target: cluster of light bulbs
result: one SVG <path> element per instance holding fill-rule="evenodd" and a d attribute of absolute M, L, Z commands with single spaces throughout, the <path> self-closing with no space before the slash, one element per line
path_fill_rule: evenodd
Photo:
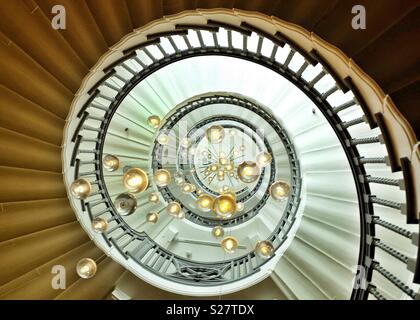
<path fill-rule="evenodd" d="M 207 166 L 207 167 L 203 172 L 206 179 L 207 177 L 209 182 L 210 182 L 217 176 L 218 180 L 220 181 L 224 181 L 227 175 L 231 178 L 237 179 L 238 177 L 235 173 L 235 165 L 233 161 L 229 159 L 226 158 L 225 154 L 221 152 L 219 155 L 219 159 L 218 159 L 217 163 L 212 163 Z"/>
<path fill-rule="evenodd" d="M 262 168 L 271 164 L 272 156 L 267 152 L 260 152 L 254 161 L 243 161 L 236 169 L 233 161 L 226 158 L 224 154 L 220 154 L 218 163 L 210 164 L 205 172 L 206 177 L 213 171 L 222 182 L 226 172 L 229 176 L 234 177 L 247 184 L 255 182 L 259 178 Z M 115 209 L 120 215 L 125 216 L 132 214 L 137 208 L 137 200 L 134 194 L 144 192 L 149 186 L 149 178 L 146 172 L 140 168 L 133 167 L 128 169 L 123 176 L 123 184 L 127 191 L 117 196 L 114 202 Z M 229 187 L 224 186 L 217 197 L 205 194 L 201 190 L 197 191 L 198 196 L 196 203 L 198 208 L 204 212 L 213 211 L 219 219 L 230 219 L 235 213 L 244 210 L 244 204 L 236 201 L 236 193 L 231 191 Z M 225 233 L 223 227 L 217 226 L 212 229 L 213 237 L 222 238 L 221 246 L 226 253 L 233 253 L 238 247 L 238 240 L 231 235 L 224 237 Z M 92 186 L 88 180 L 81 178 L 73 182 L 70 189 L 71 193 L 76 199 L 86 200 L 92 192 Z M 270 187 L 270 195 L 274 200 L 283 201 L 287 199 L 291 190 L 290 186 L 286 181 L 280 180 L 273 183 Z M 89 258 L 84 258 L 77 263 L 76 270 L 79 276 L 86 279 L 94 276 L 97 270 L 96 262 Z M 209 143 L 218 144 L 222 142 L 225 136 L 225 129 L 221 126 L 215 125 L 206 129 L 206 137 Z M 154 172 L 153 180 L 158 187 L 166 187 L 173 181 L 170 172 L 165 169 L 159 169 Z M 270 258 L 274 252 L 274 246 L 269 240 L 256 242 L 255 252 L 262 258 Z M 120 160 L 114 155 L 108 154 L 103 157 L 103 168 L 110 173 L 120 169 Z M 185 219 L 185 213 L 178 202 L 169 202 L 166 207 L 166 213 L 178 219 Z M 177 172 L 174 179 L 184 193 L 191 193 L 196 192 L 196 186 L 184 181 L 182 172 Z M 108 229 L 108 221 L 97 216 L 92 222 L 92 227 L 95 232 L 102 233 Z M 148 124 L 155 129 L 160 128 L 161 120 L 159 116 L 153 115 L 148 118 Z M 159 221 L 159 212 L 149 212 L 146 216 L 146 222 L 154 224 Z M 168 144 L 170 138 L 165 134 L 160 134 L 157 138 L 158 143 L 162 145 Z M 148 197 L 149 202 L 156 204 L 160 202 L 159 194 L 151 193 Z M 192 145 L 190 139 L 186 138 L 181 141 L 183 148 L 188 148 Z M 245 146 L 241 146 L 241 150 L 245 150 Z"/>
<path fill-rule="evenodd" d="M 234 177 L 247 184 L 255 182 L 259 177 L 261 173 L 261 169 L 271 164 L 273 159 L 271 155 L 267 152 L 262 152 L 256 156 L 256 162 L 250 161 L 244 161 L 237 167 L 235 176 L 235 164 L 231 159 L 227 159 L 224 153 L 219 154 L 218 162 L 210 164 L 204 172 L 205 177 L 215 174 L 210 179 L 217 175 L 219 181 L 223 181 L 225 176 L 225 172 L 228 172 L 229 176 Z M 213 197 L 207 194 L 201 194 L 197 200 L 197 207 L 205 212 L 213 211 L 220 219 L 230 219 L 235 213 L 244 210 L 244 204 L 236 201 L 236 193 L 231 191 L 228 186 L 223 186 L 219 192 L 219 196 Z M 224 237 L 225 233 L 222 226 L 215 226 L 212 231 L 213 236 L 217 238 L 223 238 L 221 241 L 221 246 L 226 253 L 233 253 L 237 249 L 239 244 L 237 239 L 231 235 Z M 275 200 L 285 200 L 290 193 L 290 188 L 286 181 L 276 181 L 270 188 L 270 192 Z M 224 127 L 215 125 L 208 128 L 206 132 L 207 141 L 211 144 L 218 144 L 222 142 L 225 136 Z M 274 247 L 271 241 L 266 240 L 257 242 L 255 249 L 256 253 L 262 258 L 268 258 L 272 256 L 274 252 Z M 240 146 L 243 152 L 246 146 Z"/>

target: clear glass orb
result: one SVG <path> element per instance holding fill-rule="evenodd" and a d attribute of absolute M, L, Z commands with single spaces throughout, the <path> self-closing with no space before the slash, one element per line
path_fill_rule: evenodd
<path fill-rule="evenodd" d="M 225 135 L 223 126 L 215 125 L 210 127 L 206 130 L 206 136 L 210 144 L 218 144 L 222 142 Z"/>
<path fill-rule="evenodd" d="M 194 155 L 198 152 L 197 151 L 196 147 L 191 147 L 189 151 L 190 155 L 193 155 L 196 156 Z"/>
<path fill-rule="evenodd" d="M 116 210 L 120 215 L 125 216 L 132 215 L 130 214 L 134 213 L 137 208 L 137 200 L 132 194 L 126 193 L 122 193 L 124 194 L 121 194 L 115 199 L 114 204 Z"/>
<path fill-rule="evenodd" d="M 184 178 L 184 172 L 181 170 L 177 170 L 174 175 L 175 178 Z"/>
<path fill-rule="evenodd" d="M 201 153 L 202 156 L 204 157 L 208 157 L 209 154 L 207 150 L 203 150 Z"/>
<path fill-rule="evenodd" d="M 256 158 L 256 162 L 259 167 L 264 167 L 270 165 L 272 161 L 272 157 L 271 154 L 265 151 L 260 153 L 259 153 Z"/>
<path fill-rule="evenodd" d="M 156 212 L 151 212 L 146 215 L 146 220 L 148 223 L 152 223 L 155 224 L 159 219 L 159 214 Z"/>
<path fill-rule="evenodd" d="M 272 198 L 278 201 L 286 201 L 289 196 L 291 191 L 291 187 L 290 186 L 286 181 L 280 180 L 275 182 L 270 186 L 270 187 L 269 191 Z"/>
<path fill-rule="evenodd" d="M 236 157 L 240 155 L 238 154 L 240 154 L 238 150 L 234 150 L 233 153 L 233 155 Z"/>
<path fill-rule="evenodd" d="M 274 253 L 274 248 L 272 243 L 271 242 L 271 241 L 266 240 L 264 241 L 258 241 L 255 248 L 255 251 L 258 256 L 264 259 L 267 259 L 271 257 Z"/>
<path fill-rule="evenodd" d="M 213 205 L 213 210 L 219 218 L 227 219 L 233 216 L 233 215 L 236 211 L 236 203 L 235 198 L 230 195 L 226 194 L 222 194 L 215 199 Z"/>
<path fill-rule="evenodd" d="M 225 174 L 224 170 L 219 170 L 217 173 L 218 176 L 220 177 L 224 177 L 225 175 Z"/>
<path fill-rule="evenodd" d="M 109 155 L 105 155 L 102 162 L 103 163 L 103 167 L 106 171 L 111 172 L 113 172 L 117 170 L 120 166 L 120 162 L 118 158 L 116 156 L 108 154 Z"/>
<path fill-rule="evenodd" d="M 211 172 L 215 172 L 218 171 L 219 167 L 217 164 L 211 164 L 209 168 Z"/>
<path fill-rule="evenodd" d="M 80 277 L 84 279 L 88 279 L 93 277 L 96 273 L 97 271 L 97 267 L 96 263 L 93 259 L 89 258 L 84 258 L 80 260 L 79 260 L 76 266 L 76 271 L 79 276 Z"/>
<path fill-rule="evenodd" d="M 215 226 L 212 230 L 212 235 L 217 238 L 225 236 L 224 235 L 224 229 L 220 226 Z"/>
<path fill-rule="evenodd" d="M 169 171 L 165 169 L 160 169 L 156 171 L 154 175 L 154 180 L 157 186 L 162 187 L 164 187 L 170 184 L 171 180 L 171 175 Z"/>
<path fill-rule="evenodd" d="M 246 183 L 250 183 L 254 182 L 259 178 L 260 174 L 260 169 L 255 162 L 250 161 L 246 161 L 241 163 L 238 167 L 237 171 L 238 177 L 242 182 Z"/>
<path fill-rule="evenodd" d="M 163 133 L 158 136 L 157 140 L 160 145 L 167 145 L 169 141 L 169 136 L 165 134 L 164 135 Z"/>
<path fill-rule="evenodd" d="M 71 193 L 75 198 L 80 199 L 84 199 L 88 198 L 92 190 L 92 187 L 89 181 L 85 179 L 81 178 L 74 181 L 71 185 L 70 189 Z"/>
<path fill-rule="evenodd" d="M 190 147 L 192 143 L 191 141 L 192 140 L 186 137 L 181 140 L 181 145 L 182 147 L 187 149 L 188 148 Z"/>
<path fill-rule="evenodd" d="M 234 253 L 238 246 L 238 241 L 235 237 L 231 236 L 227 236 L 229 237 L 225 237 L 221 242 L 221 246 L 223 250 L 227 253 Z"/>
<path fill-rule="evenodd" d="M 245 145 L 241 145 L 240 148 L 241 151 L 244 151 L 246 149 Z"/>
<path fill-rule="evenodd" d="M 196 189 L 195 185 L 194 185 L 190 183 L 186 183 L 182 184 L 181 188 L 182 192 L 186 194 L 194 192 Z"/>
<path fill-rule="evenodd" d="M 149 194 L 148 198 L 149 202 L 154 203 L 156 204 L 160 202 L 160 198 L 158 194 L 156 193 L 153 193 Z"/>
<path fill-rule="evenodd" d="M 219 157 L 220 159 L 225 158 L 226 158 L 226 153 L 222 151 L 220 152 L 219 153 Z"/>
<path fill-rule="evenodd" d="M 220 162 L 221 165 L 226 166 L 229 164 L 229 160 L 226 158 L 220 158 L 219 162 Z"/>
<path fill-rule="evenodd" d="M 231 190 L 228 191 L 223 193 L 223 195 L 227 196 L 231 198 L 236 201 L 236 192 L 235 192 Z"/>
<path fill-rule="evenodd" d="M 161 123 L 161 121 L 160 117 L 156 115 L 153 115 L 149 117 L 147 121 L 148 121 L 148 123 L 151 127 L 155 128 L 155 129 L 159 127 Z"/>
<path fill-rule="evenodd" d="M 180 185 L 184 183 L 184 174 L 182 170 L 177 170 L 179 171 L 176 171 L 174 175 L 175 183 L 178 185 Z"/>
<path fill-rule="evenodd" d="M 229 162 L 228 164 L 227 162 L 226 169 L 228 171 L 232 171 L 234 169 L 234 165 L 233 162 Z"/>
<path fill-rule="evenodd" d="M 175 217 L 178 219 L 180 219 L 180 220 L 185 218 L 185 212 L 181 210 Z"/>
<path fill-rule="evenodd" d="M 231 192 L 231 190 L 229 186 L 225 185 L 219 188 L 219 192 L 220 194 L 227 193 Z"/>
<path fill-rule="evenodd" d="M 231 177 L 234 177 L 235 175 L 235 173 L 231 171 L 232 172 L 230 172 L 227 174 Z"/>
<path fill-rule="evenodd" d="M 177 185 L 181 185 L 185 182 L 183 178 L 175 178 L 175 182 Z"/>
<path fill-rule="evenodd" d="M 242 212 L 244 209 L 244 203 L 240 202 L 238 203 L 237 204 L 237 212 Z"/>
<path fill-rule="evenodd" d="M 170 215 L 175 217 L 179 215 L 182 210 L 181 205 L 177 202 L 169 202 L 166 208 L 166 212 Z"/>
<path fill-rule="evenodd" d="M 230 135 L 232 136 L 236 135 L 237 131 L 234 129 L 230 129 L 229 132 Z"/>
<path fill-rule="evenodd" d="M 108 221 L 102 218 L 98 217 L 94 219 L 93 218 L 92 224 L 92 228 L 94 231 L 98 233 L 102 233 L 106 231 L 108 226 Z"/>
<path fill-rule="evenodd" d="M 139 193 L 144 191 L 147 189 L 149 182 L 148 177 L 145 171 L 139 168 L 131 168 L 124 173 L 123 182 L 124 185 L 127 190 L 132 193 Z"/>
<path fill-rule="evenodd" d="M 198 189 L 196 193 L 198 194 L 196 195 L 200 195 L 199 196 L 205 193 L 204 192 L 202 189 Z"/>
<path fill-rule="evenodd" d="M 212 210 L 214 199 L 212 196 L 205 194 L 203 194 L 199 196 L 197 200 L 197 204 L 198 208 L 205 212 L 208 212 Z"/>

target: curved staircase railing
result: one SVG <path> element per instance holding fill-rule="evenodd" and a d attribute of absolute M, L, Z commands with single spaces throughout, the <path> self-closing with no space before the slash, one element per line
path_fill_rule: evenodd
<path fill-rule="evenodd" d="M 377 228 L 385 228 L 401 237 L 411 239 L 412 243 L 418 246 L 419 234 L 406 230 L 403 225 L 394 225 L 375 213 L 375 207 L 384 206 L 407 216 L 407 224 L 418 224 L 418 207 L 415 188 L 417 164 L 411 163 L 408 157 L 397 158 L 396 143 L 391 134 L 393 127 L 389 126 L 384 114 L 380 112 L 373 113 L 351 77 L 341 78 L 321 55 L 315 50 L 308 52 L 287 36 L 279 32 L 272 34 L 245 22 L 238 26 L 210 20 L 205 25 L 177 24 L 171 30 L 147 35 L 145 43 L 123 50 L 123 56 L 103 70 L 104 75 L 89 92 L 90 97 L 78 113 L 80 121 L 73 135 L 74 150 L 70 165 L 75 168 L 75 178 L 83 177 L 91 179 L 91 183 L 99 188 L 86 202 L 82 201 L 82 207 L 89 211 L 92 219 L 112 210 L 109 206 L 100 212 L 93 209 L 107 200 L 101 188 L 99 148 L 104 127 L 104 121 L 115 103 L 137 83 L 154 71 L 170 63 L 189 57 L 200 55 L 223 55 L 232 56 L 253 61 L 282 74 L 309 96 L 327 118 L 341 142 L 351 166 L 358 194 L 361 225 L 359 264 L 363 273 L 363 278 L 357 277 L 351 299 L 366 299 L 371 295 L 378 299 L 385 299 L 373 280 L 373 273 L 379 274 L 412 299 L 419 299 L 419 293 L 414 291 L 381 265 L 376 252 L 380 250 L 405 264 L 408 270 L 412 272 L 415 283 L 420 283 L 420 250 L 417 257 L 409 257 L 388 245 L 375 235 Z M 406 198 L 404 203 L 394 202 L 372 193 L 371 186 L 375 184 L 389 185 L 405 191 Z M 387 164 L 393 172 L 403 171 L 403 180 L 368 175 L 365 168 L 370 164 Z M 364 157 L 358 150 L 358 146 L 365 144 L 385 144 L 388 156 L 382 157 Z M 112 233 L 119 228 L 127 229 L 122 223 L 105 233 L 106 240 L 117 246 L 123 255 L 134 255 L 128 249 L 130 241 L 113 238 Z M 381 134 L 369 137 L 351 136 L 349 128 L 361 123 L 368 123 L 371 129 L 379 127 Z M 331 106 L 327 98 L 337 90 L 352 91 L 355 97 L 341 105 Z M 364 112 L 362 117 L 344 121 L 340 117 L 340 112 L 357 105 Z M 324 92 L 318 92 L 314 86 L 326 75 L 332 75 L 336 85 Z M 306 81 L 302 76 L 307 67 L 321 63 L 322 71 L 310 81 Z M 275 60 L 276 51 L 287 43 L 291 49 L 285 61 L 281 63 Z M 289 64 L 295 55 L 300 55 L 305 59 L 299 70 L 294 71 L 289 68 Z M 248 50 L 248 39 L 254 32 L 258 37 L 258 45 L 255 53 Z M 232 32 L 240 33 L 243 40 L 243 46 L 240 50 L 232 45 Z M 267 55 L 261 52 L 262 44 L 265 39 L 272 42 L 273 46 L 272 52 Z M 223 46 L 219 43 L 217 34 L 223 28 L 227 34 L 227 46 Z M 181 50 L 174 41 L 173 36 L 181 36 L 185 42 L 186 50 Z M 195 32 L 200 46 L 193 46 L 187 36 L 189 32 Z M 168 40 L 174 52 L 170 55 L 160 44 L 162 39 Z M 209 32 L 212 36 L 214 43 L 209 47 L 203 39 L 203 32 Z M 153 45 L 164 55 L 162 59 L 155 57 L 149 49 Z M 88 111 L 92 108 L 104 113 L 102 118 L 92 117 Z M 151 63 L 147 64 L 138 58 L 139 51 L 145 54 L 150 58 Z M 134 63 L 143 70 L 139 73 L 134 71 L 127 62 Z M 91 154 L 91 160 L 79 160 L 80 154 Z M 169 258 L 160 255 L 165 261 L 156 260 L 160 266 L 165 266 Z M 150 246 L 150 250 L 155 250 L 155 246 Z M 124 77 L 119 70 L 124 70 Z"/>

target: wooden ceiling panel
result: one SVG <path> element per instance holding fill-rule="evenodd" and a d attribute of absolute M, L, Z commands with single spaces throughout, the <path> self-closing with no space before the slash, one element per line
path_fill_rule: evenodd
<path fill-rule="evenodd" d="M 51 285 L 51 271 L 54 265 L 61 265 L 67 270 L 66 275 L 66 286 L 69 287 L 74 283 L 80 279 L 75 270 L 75 262 L 85 257 L 89 257 L 95 260 L 99 260 L 104 254 L 92 241 L 89 241 L 59 256 L 37 268 L 10 282 L 1 288 L 5 293 L 4 295 L 0 295 L 0 299 L 5 300 L 42 300 L 53 299 L 64 291 L 55 289 Z M 110 290 L 113 284 L 109 284 Z"/>
<path fill-rule="evenodd" d="M 420 80 L 392 94 L 391 93 L 391 97 L 398 108 L 400 112 L 404 114 L 406 118 L 411 124 L 417 136 L 420 137 L 420 109 L 419 105 L 420 97 Z"/>
<path fill-rule="evenodd" d="M 399 1 L 391 0 L 372 1 L 370 0 L 343 0 L 338 2 L 334 9 L 321 21 L 316 25 L 313 31 L 319 35 L 325 40 L 335 45 L 345 52 L 350 57 L 357 53 L 395 24 L 416 7 L 420 3 L 416 0 Z M 354 5 L 363 5 L 366 9 L 366 29 L 356 30 L 352 29 L 352 20 L 355 15 L 351 11 Z"/>
<path fill-rule="evenodd" d="M 281 1 L 274 1 L 272 14 L 276 16 L 281 19 L 297 24 L 309 30 L 313 30 L 313 27 L 331 11 L 335 7 L 338 0 L 319 0 L 315 1 L 311 0 L 283 0 Z"/>
<path fill-rule="evenodd" d="M 14 202 L 34 200 L 53 199 L 66 197 L 67 195 L 63 181 L 63 177 L 62 173 L 51 172 L 17 168 L 0 166 L 0 180 L 8 183 L 0 183 L 0 202 Z"/>
<path fill-rule="evenodd" d="M 169 15 L 178 13 L 185 10 L 192 10 L 196 8 L 196 0 L 163 0 L 163 5 L 162 9 L 164 15 Z"/>
<path fill-rule="evenodd" d="M 61 154 L 61 146 L 56 146 L 10 130 L 2 128 L 0 128 L 0 165 L 4 166 L 25 168 L 44 171 L 62 173 Z"/>
<path fill-rule="evenodd" d="M 98 26 L 85 1 L 76 0 L 37 0 L 38 5 L 49 19 L 52 19 L 55 15 L 50 12 L 55 5 L 63 5 L 66 10 L 66 29 L 58 31 L 66 40 L 88 67 L 92 67 L 107 49 L 107 44 Z"/>
<path fill-rule="evenodd" d="M 57 146 L 61 146 L 63 129 L 65 121 L 52 113 L 42 108 L 42 107 L 19 95 L 15 92 L 1 85 L 0 86 L 0 127 L 12 130 L 37 139 L 48 142 Z"/>
<path fill-rule="evenodd" d="M 234 6 L 234 0 L 196 0 L 196 7 L 199 8 L 207 9 L 220 8 L 233 8 Z"/>
<path fill-rule="evenodd" d="M 234 4 L 234 8 L 251 11 L 255 11 L 264 13 L 268 15 L 271 15 L 276 6 L 280 4 L 279 0 L 275 1 L 259 0 L 255 0 L 251 1 L 247 0 L 236 0 Z"/>
<path fill-rule="evenodd" d="M 8 1 L 2 3 L 0 7 L 0 30 L 33 59 L 40 65 L 74 93 L 78 90 L 81 82 L 88 71 L 88 69 L 82 60 L 60 34 L 51 27 L 51 22 L 33 1 Z M 9 14 L 12 12 L 17 14 Z"/>
<path fill-rule="evenodd" d="M 34 60 L 25 51 L 10 42 L 7 44 L 0 43 L 0 83 L 6 87 L 63 119 L 66 118 L 73 96 L 72 92 Z"/>
<path fill-rule="evenodd" d="M 382 88 L 386 93 L 391 94 L 420 79 L 420 14 L 420 8 L 419 6 L 401 21 L 388 30 L 357 55 L 354 58 L 361 68 L 365 70 Z"/>
<path fill-rule="evenodd" d="M 127 34 L 131 32 L 133 29 L 129 12 L 126 3 L 122 0 L 118 1 L 110 0 L 87 0 L 87 4 L 108 45 L 111 46 L 117 42 Z"/>
<path fill-rule="evenodd" d="M 162 18 L 163 14 L 163 6 L 162 1 L 150 0 L 125 0 L 131 19 L 134 28 L 138 28 L 143 26 L 148 23 L 156 19 Z M 182 6 L 180 9 L 183 10 Z"/>
<path fill-rule="evenodd" d="M 68 198 L 62 198 L 60 199 L 53 199 L 34 201 L 14 202 L 4 203 L 2 204 L 3 210 L 0 216 L 0 242 L 36 232 L 71 222 L 76 220 L 76 217 L 69 203 Z M 35 215 L 37 219 L 33 219 Z"/>
<path fill-rule="evenodd" d="M 8 282 L 63 254 L 88 241 L 89 237 L 80 226 L 78 222 L 74 221 L 69 223 L 28 235 L 20 237 L 0 243 L 0 286 Z"/>

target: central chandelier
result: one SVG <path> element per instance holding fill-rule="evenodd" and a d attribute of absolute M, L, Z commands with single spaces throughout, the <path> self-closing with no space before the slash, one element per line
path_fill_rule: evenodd
<path fill-rule="evenodd" d="M 207 161 L 201 171 L 209 186 L 216 176 L 221 183 L 227 179 L 233 186 L 232 181 L 244 187 L 254 182 L 261 176 L 263 168 L 269 166 L 273 161 L 272 155 L 266 151 L 259 152 L 254 159 L 240 162 L 235 160 L 244 156 L 245 145 L 234 146 L 229 152 L 205 150 L 199 151 L 196 147 L 192 147 L 193 142 L 190 138 L 186 137 L 178 141 L 184 149 L 190 148 L 190 154 L 200 153 Z M 237 201 L 237 195 L 235 189 L 225 184 L 218 189 L 219 194 L 215 197 L 197 188 L 195 184 L 186 181 L 186 176 L 182 170 L 176 170 L 172 176 L 170 168 L 160 168 L 153 173 L 153 182 L 157 189 L 175 185 L 183 195 L 194 195 L 197 209 L 203 212 L 212 214 L 215 219 L 227 220 L 244 211 L 247 206 L 246 202 Z M 117 213 L 123 216 L 131 215 L 137 210 L 138 206 L 136 194 L 141 194 L 149 188 L 149 181 L 148 174 L 143 168 L 131 167 L 123 175 L 122 184 L 127 191 L 115 197 L 114 204 Z M 205 136 L 210 146 L 223 144 L 226 132 L 232 137 L 238 136 L 237 130 L 231 129 L 227 131 L 220 125 L 213 125 L 206 130 Z M 291 188 L 287 181 L 277 180 L 270 186 L 269 193 L 274 201 L 285 201 L 290 194 Z M 92 192 L 92 186 L 86 179 L 76 179 L 71 186 L 71 192 L 77 199 L 86 199 Z M 263 240 L 256 242 L 255 251 L 260 258 L 270 258 L 274 252 L 274 247 L 270 241 Z M 169 216 L 183 220 L 186 215 L 182 205 L 177 201 L 171 201 L 166 204 L 166 212 Z M 111 172 L 118 170 L 121 165 L 120 159 L 114 155 L 108 154 L 103 157 L 102 162 L 104 170 Z M 222 240 L 220 246 L 227 253 L 234 253 L 238 246 L 238 240 L 231 235 Z M 107 230 L 109 222 L 101 218 L 97 218 L 92 221 L 92 228 L 95 232 L 102 233 Z M 145 222 L 156 225 L 159 221 L 159 212 L 151 211 L 145 215 Z M 152 114 L 147 120 L 148 124 L 155 129 L 161 127 L 162 121 L 160 117 Z M 166 133 L 158 132 L 156 142 L 163 147 L 169 144 L 169 138 Z M 161 200 L 158 192 L 151 192 L 147 197 L 150 204 L 158 205 Z M 225 230 L 219 225 L 210 230 L 214 237 L 219 238 L 225 234 Z M 90 261 L 83 261 L 84 265 L 80 268 L 82 274 L 88 274 L 87 268 L 93 266 Z M 192 174 L 196 172 L 195 163 L 188 172 Z"/>

